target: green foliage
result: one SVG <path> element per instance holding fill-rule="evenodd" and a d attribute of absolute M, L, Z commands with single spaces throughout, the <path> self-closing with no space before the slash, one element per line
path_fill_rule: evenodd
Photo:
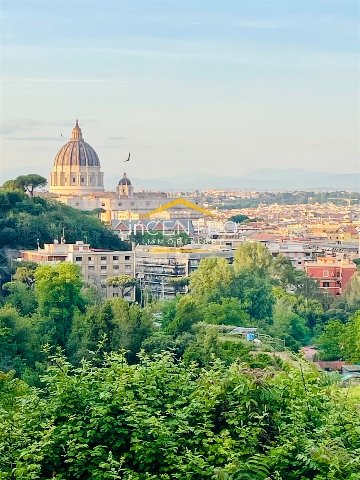
<path fill-rule="evenodd" d="M 44 333 L 50 335 L 52 343 L 65 347 L 71 330 L 73 318 L 76 310 L 84 310 L 84 300 L 81 295 L 82 284 L 80 267 L 76 265 L 65 263 L 60 263 L 56 265 L 40 265 L 35 272 L 35 295 L 39 306 L 38 309 L 40 315 L 44 320 L 43 325 Z"/>
<path fill-rule="evenodd" d="M 242 304 L 237 298 L 223 298 L 220 299 L 219 303 L 211 302 L 204 306 L 204 321 L 209 324 L 211 324 L 241 326 L 251 326 L 251 318 Z"/>
<path fill-rule="evenodd" d="M 140 350 L 142 342 L 152 334 L 154 328 L 151 313 L 145 309 L 141 309 L 136 305 L 130 305 L 124 300 L 120 298 L 114 298 L 106 301 L 101 305 L 95 305 L 88 308 L 85 315 L 76 315 L 74 321 L 67 345 L 70 357 L 74 364 L 79 364 L 82 358 L 91 359 L 91 352 L 96 352 L 100 343 L 103 351 L 109 352 L 124 349 L 128 350 L 127 357 L 132 364 L 137 361 L 136 355 Z"/>
<path fill-rule="evenodd" d="M 54 200 L 47 200 L 37 197 L 30 197 L 17 188 L 13 181 L 8 181 L 0 189 L 0 248 L 4 246 L 26 248 L 36 248 L 38 243 L 52 243 L 55 238 L 60 239 L 64 228 L 67 243 L 74 243 L 78 240 L 82 240 L 86 236 L 88 242 L 95 248 L 106 248 L 120 250 L 128 249 L 128 245 L 118 239 L 111 230 L 105 227 L 99 218 L 94 214 L 74 209 Z M 28 184 L 28 188 L 32 188 L 32 184 Z"/>
<path fill-rule="evenodd" d="M 236 272 L 246 269 L 248 270 L 252 270 L 261 274 L 265 274 L 269 271 L 272 261 L 272 257 L 269 251 L 265 246 L 258 242 L 249 242 L 245 243 L 236 249 L 234 256 L 234 268 Z"/>
<path fill-rule="evenodd" d="M 200 308 L 196 300 L 190 296 L 183 296 L 176 305 L 176 313 L 173 320 L 169 323 L 165 329 L 166 333 L 176 336 L 183 333 L 191 331 L 192 326 L 202 320 L 202 313 Z"/>
<path fill-rule="evenodd" d="M 344 346 L 343 341 L 346 328 L 342 323 L 336 320 L 331 320 L 325 327 L 323 332 L 317 340 L 316 344 L 321 350 L 321 358 L 324 360 L 335 360 L 343 358 L 343 352 Z"/>
<path fill-rule="evenodd" d="M 41 347 L 41 340 L 39 336 L 35 324 L 35 320 L 28 317 L 21 316 L 17 310 L 12 306 L 8 304 L 0 309 L 0 370 L 7 371 L 11 369 L 15 369 L 21 374 L 27 366 L 34 367 L 36 362 L 42 360 Z"/>
<path fill-rule="evenodd" d="M 258 320 L 270 320 L 272 316 L 273 305 L 275 301 L 272 287 L 269 279 L 262 276 L 261 277 L 253 270 L 247 270 L 243 269 L 234 278 L 228 288 L 225 287 L 222 291 L 223 295 L 237 298 L 241 303 L 244 309 L 251 318 Z"/>
<path fill-rule="evenodd" d="M 45 187 L 47 183 L 47 182 L 46 178 L 36 174 L 28 174 L 30 175 L 26 175 L 18 176 L 15 181 L 17 185 L 30 195 L 30 197 L 33 197 L 35 188 L 41 187 Z"/>
<path fill-rule="evenodd" d="M 191 274 L 189 286 L 193 296 L 206 301 L 213 299 L 219 293 L 220 289 L 230 284 L 231 281 L 234 276 L 233 269 L 226 259 L 221 257 L 211 257 L 202 259 L 197 270 Z"/>
<path fill-rule="evenodd" d="M 2 478 L 45 479 L 149 479 L 208 480 L 218 478 L 264 480 L 268 478 L 292 480 L 307 479 L 359 480 L 360 419 L 357 406 L 334 386 L 328 386 L 322 377 L 310 368 L 290 368 L 273 376 L 263 371 L 252 371 L 243 364 L 235 363 L 228 366 L 218 360 L 200 371 L 194 365 L 176 361 L 171 354 L 156 355 L 153 359 L 141 354 L 139 365 L 128 366 L 123 354 L 107 354 L 102 365 L 85 362 L 77 369 L 60 356 L 53 356 L 44 379 L 45 384 L 41 392 L 28 388 L 9 374 L 0 376 L 0 474 Z"/>
<path fill-rule="evenodd" d="M 121 298 L 125 297 L 125 293 L 130 291 L 130 290 L 138 284 L 137 280 L 126 275 L 119 275 L 115 276 L 109 277 L 106 280 L 106 285 L 112 287 L 120 292 Z"/>
<path fill-rule="evenodd" d="M 249 222 L 250 218 L 246 215 L 238 214 L 236 215 L 234 215 L 228 218 L 228 221 L 231 221 L 235 223 L 244 223 L 247 219 Z"/>
<path fill-rule="evenodd" d="M 278 281 L 279 285 L 285 290 L 295 285 L 296 283 L 296 271 L 293 266 L 289 258 L 280 254 L 271 262 L 270 269 L 270 273 L 272 278 Z"/>
<path fill-rule="evenodd" d="M 33 314 L 37 308 L 37 303 L 35 298 L 34 291 L 30 287 L 23 283 L 19 281 L 5 283 L 2 287 L 2 290 L 8 294 L 5 298 L 4 303 L 9 304 L 15 307 L 21 314 L 25 316 Z"/>
<path fill-rule="evenodd" d="M 268 328 L 268 332 L 274 337 L 285 339 L 285 345 L 289 348 L 296 351 L 303 345 L 307 344 L 308 338 L 309 340 L 310 331 L 306 324 L 305 319 L 293 312 L 290 306 L 282 299 L 278 299 L 274 307 L 273 322 Z"/>

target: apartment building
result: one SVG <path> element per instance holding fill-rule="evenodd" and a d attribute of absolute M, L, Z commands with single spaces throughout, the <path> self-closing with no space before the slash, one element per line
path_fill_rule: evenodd
<path fill-rule="evenodd" d="M 295 269 L 300 270 L 305 270 L 305 266 L 306 262 L 310 262 L 315 260 L 316 256 L 316 249 L 307 244 L 303 244 L 299 242 L 281 242 L 277 243 L 267 243 L 266 245 L 273 257 L 275 257 L 280 254 L 290 259 L 292 264 Z"/>
<path fill-rule="evenodd" d="M 178 293 L 186 293 L 187 287 L 172 284 L 172 279 L 186 277 L 198 268 L 201 259 L 216 256 L 227 258 L 231 263 L 233 260 L 234 252 L 231 248 L 217 245 L 191 244 L 180 247 L 164 247 L 144 245 L 138 245 L 135 249 L 135 275 L 139 280 L 142 291 L 148 291 L 154 296 L 158 298 L 167 299 L 173 298 Z"/>
<path fill-rule="evenodd" d="M 94 285 L 103 298 L 111 298 L 115 296 L 119 296 L 119 289 L 114 287 L 106 287 L 106 281 L 108 277 L 119 275 L 125 275 L 133 279 L 135 275 L 134 268 L 134 253 L 130 251 L 116 251 L 90 248 L 89 244 L 79 241 L 73 244 L 60 243 L 56 241 L 51 244 L 45 244 L 43 249 L 39 248 L 36 250 L 21 250 L 20 255 L 21 259 L 28 260 L 39 263 L 50 263 L 67 262 L 78 265 L 81 269 L 84 280 Z M 131 302 L 135 300 L 135 293 L 134 288 L 130 287 L 124 294 L 124 299 Z"/>
<path fill-rule="evenodd" d="M 332 296 L 336 297 L 344 293 L 351 278 L 356 272 L 357 269 L 355 264 L 348 259 L 344 258 L 341 256 L 330 256 L 326 257 L 319 257 L 316 262 L 308 263 L 305 264 L 305 269 L 307 274 L 320 282 L 320 288 L 331 293 Z"/>

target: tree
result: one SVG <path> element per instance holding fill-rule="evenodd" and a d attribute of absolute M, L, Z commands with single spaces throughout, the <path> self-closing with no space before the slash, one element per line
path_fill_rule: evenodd
<path fill-rule="evenodd" d="M 212 302 L 204 306 L 204 322 L 211 324 L 241 326 L 251 326 L 251 318 L 242 304 L 237 298 L 223 298 L 220 299 L 220 303 L 216 303 Z"/>
<path fill-rule="evenodd" d="M 293 350 L 297 351 L 301 346 L 306 344 L 309 338 L 310 331 L 306 325 L 306 320 L 292 311 L 291 306 L 287 304 L 285 299 L 278 299 L 274 307 L 273 322 L 268 328 L 268 331 L 272 336 L 281 338 L 285 340 L 285 345 Z"/>
<path fill-rule="evenodd" d="M 270 276 L 278 281 L 282 288 L 287 289 L 290 287 L 295 285 L 296 281 L 295 269 L 292 264 L 290 259 L 279 253 L 271 263 L 270 270 Z"/>
<path fill-rule="evenodd" d="M 44 324 L 45 331 L 50 333 L 53 342 L 65 348 L 71 329 L 74 316 L 76 310 L 84 310 L 84 300 L 81 295 L 82 282 L 81 277 L 81 271 L 79 266 L 66 263 L 60 263 L 54 266 L 52 265 L 40 265 L 35 272 L 35 294 L 39 307 L 39 315 L 47 320 Z"/>
<path fill-rule="evenodd" d="M 251 220 L 250 219 L 247 215 L 237 214 L 238 215 L 234 215 L 229 218 L 228 221 L 231 221 L 235 223 L 242 223 L 247 220 Z"/>
<path fill-rule="evenodd" d="M 236 249 L 234 256 L 234 263 L 233 263 L 235 271 L 238 272 L 244 269 L 248 269 L 262 274 L 266 274 L 269 270 L 272 263 L 272 257 L 268 249 L 258 242 L 247 242 L 242 245 Z"/>
<path fill-rule="evenodd" d="M 0 370 L 7 371 L 15 368 L 17 375 L 22 373 L 27 366 L 35 367 L 35 362 L 42 359 L 41 348 L 42 344 L 36 328 L 29 317 L 22 316 L 11 304 L 7 304 L 0 309 Z"/>
<path fill-rule="evenodd" d="M 190 332 L 193 325 L 201 321 L 203 317 L 202 318 L 202 313 L 197 301 L 190 296 L 182 296 L 176 305 L 176 313 L 174 319 L 165 329 L 165 333 L 170 334 L 176 336 L 185 332 Z"/>
<path fill-rule="evenodd" d="M 234 275 L 232 267 L 225 258 L 219 257 L 210 257 L 201 260 L 198 269 L 191 274 L 189 285 L 191 292 L 193 296 L 200 299 L 205 302 L 216 296 L 222 286 L 223 287 L 229 285 Z"/>
<path fill-rule="evenodd" d="M 168 283 L 174 287 L 175 293 L 176 294 L 180 292 L 182 290 L 189 285 L 190 280 L 189 277 L 179 277 L 177 278 L 171 278 Z"/>
<path fill-rule="evenodd" d="M 323 332 L 318 338 L 316 342 L 317 347 L 319 347 L 321 351 L 320 352 L 321 358 L 325 360 L 336 360 L 344 358 L 344 338 L 346 331 L 346 326 L 340 322 L 336 320 L 331 320 L 325 327 Z"/>
<path fill-rule="evenodd" d="M 137 279 L 129 277 L 130 276 L 124 275 L 116 275 L 118 276 L 113 276 L 106 279 L 106 285 L 115 288 L 119 289 L 121 296 L 121 298 L 124 298 L 125 294 L 126 293 L 135 286 L 138 284 Z"/>
<path fill-rule="evenodd" d="M 296 269 L 295 274 L 296 277 L 295 292 L 297 295 L 301 295 L 306 298 L 311 299 L 318 300 L 326 311 L 329 308 L 333 301 L 331 294 L 323 292 L 320 288 L 319 282 L 308 276 L 305 272 Z"/>
<path fill-rule="evenodd" d="M 4 298 L 5 304 L 9 304 L 13 306 L 18 310 L 21 315 L 26 316 L 35 313 L 37 307 L 37 303 L 35 298 L 34 291 L 27 285 L 19 281 L 14 281 L 3 284 L 2 289 L 8 295 Z"/>
<path fill-rule="evenodd" d="M 46 178 L 36 174 L 28 174 L 30 175 L 26 175 L 18 176 L 16 179 L 17 184 L 23 188 L 26 192 L 28 192 L 31 198 L 34 196 L 34 190 L 39 187 L 45 187 L 47 183 L 47 182 Z"/>
<path fill-rule="evenodd" d="M 7 192 L 15 192 L 19 190 L 22 191 L 23 189 L 22 185 L 16 180 L 7 180 L 1 187 L 1 189 Z"/>
<path fill-rule="evenodd" d="M 23 266 L 25 267 L 18 267 L 15 274 L 13 276 L 14 279 L 25 284 L 29 287 L 31 288 L 35 282 L 35 278 L 34 274 L 35 270 L 32 268 L 27 267 Z"/>
<path fill-rule="evenodd" d="M 353 314 L 360 309 L 360 276 L 357 272 L 351 279 L 348 285 L 344 294 L 340 297 L 336 303 L 339 306 L 344 309 L 347 314 Z"/>
<path fill-rule="evenodd" d="M 12 247 L 13 248 L 16 246 L 17 242 L 17 233 L 15 229 L 6 227 L 1 230 L 0 231 L 0 248 L 4 246 Z"/>
<path fill-rule="evenodd" d="M 258 320 L 263 320 L 267 322 L 271 321 L 273 308 L 275 300 L 272 286 L 269 279 L 265 277 L 261 277 L 253 270 L 243 269 L 237 274 L 229 285 L 222 288 L 220 296 L 227 297 L 235 297 L 240 301 L 243 308 L 250 316 L 252 318 Z"/>
<path fill-rule="evenodd" d="M 360 310 L 359 310 L 350 318 L 348 323 L 345 326 L 345 331 L 343 337 L 344 352 L 344 356 L 345 360 L 353 362 L 359 364 L 360 362 Z"/>

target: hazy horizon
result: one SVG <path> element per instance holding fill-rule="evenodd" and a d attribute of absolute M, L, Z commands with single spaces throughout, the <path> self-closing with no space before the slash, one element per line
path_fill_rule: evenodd
<path fill-rule="evenodd" d="M 86 141 L 98 152 L 103 172 L 122 176 L 125 167 L 130 177 L 145 178 L 168 177 L 194 171 L 237 177 L 262 168 L 298 168 L 318 172 L 359 173 L 359 3 L 354 1 L 243 1 L 239 2 L 121 1 L 2 1 L 1 5 L 2 36 L 1 41 L 1 168 L 3 172 L 47 166 L 50 173 L 56 153 L 69 138 L 77 117 Z M 123 163 L 130 150 L 132 161 Z"/>

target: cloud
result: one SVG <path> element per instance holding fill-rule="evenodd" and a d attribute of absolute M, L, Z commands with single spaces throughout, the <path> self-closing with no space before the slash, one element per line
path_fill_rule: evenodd
<path fill-rule="evenodd" d="M 32 137 L 28 136 L 24 137 L 5 137 L 5 140 L 18 141 L 53 141 L 66 140 L 65 137 L 63 139 L 60 135 L 57 137 Z"/>
<path fill-rule="evenodd" d="M 24 131 L 35 130 L 42 126 L 44 122 L 34 119 L 8 119 L 2 121 L 0 129 L 0 135 L 7 135 Z"/>
<path fill-rule="evenodd" d="M 98 79 L 94 78 L 92 79 L 88 78 L 82 79 L 81 78 L 77 79 L 73 79 L 51 78 L 38 78 L 30 77 L 28 78 L 6 78 L 2 79 L 2 83 L 7 82 L 14 83 L 12 82 L 29 83 L 33 83 L 31 82 L 38 83 L 110 83 L 115 80 L 109 79 Z M 127 81 L 123 80 L 116 80 L 117 83 L 127 83 Z"/>
<path fill-rule="evenodd" d="M 282 22 L 277 21 L 273 20 L 254 20 L 243 19 L 239 20 L 236 20 L 234 23 L 235 26 L 241 28 L 248 28 L 269 29 L 278 28 L 284 26 L 284 23 Z"/>

